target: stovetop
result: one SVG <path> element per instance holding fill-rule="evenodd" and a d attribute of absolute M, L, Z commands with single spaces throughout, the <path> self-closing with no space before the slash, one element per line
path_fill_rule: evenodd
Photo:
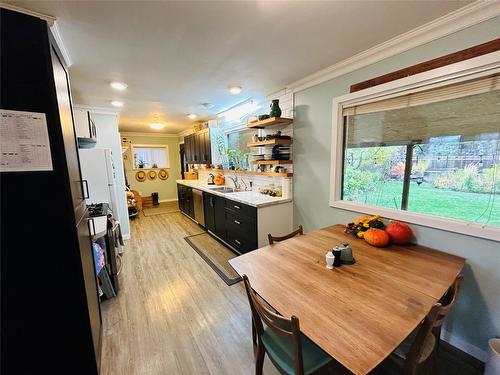
<path fill-rule="evenodd" d="M 95 204 L 87 205 L 88 211 L 90 217 L 105 216 L 107 216 L 110 211 L 109 205 L 106 203 L 97 203 Z"/>

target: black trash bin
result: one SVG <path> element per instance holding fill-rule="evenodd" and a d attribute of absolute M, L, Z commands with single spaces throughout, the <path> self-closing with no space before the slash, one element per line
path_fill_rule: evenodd
<path fill-rule="evenodd" d="M 155 206 L 159 205 L 159 197 L 157 192 L 154 192 L 151 194 L 152 198 L 152 202 L 153 206 Z"/>

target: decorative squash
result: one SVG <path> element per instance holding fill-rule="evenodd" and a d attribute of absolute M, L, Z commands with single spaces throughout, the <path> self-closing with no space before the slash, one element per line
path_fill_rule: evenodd
<path fill-rule="evenodd" d="M 373 246 L 379 247 L 383 247 L 388 245 L 390 241 L 390 238 L 388 234 L 383 230 L 382 229 L 370 228 L 365 232 L 363 237 L 367 243 L 368 243 Z"/>
<path fill-rule="evenodd" d="M 387 226 L 386 231 L 393 243 L 401 245 L 405 245 L 410 243 L 413 234 L 411 228 L 406 224 L 401 222 L 393 221 Z"/>
<path fill-rule="evenodd" d="M 225 181 L 225 179 L 223 175 L 221 174 L 219 174 L 215 176 L 214 181 L 215 185 L 224 185 Z"/>

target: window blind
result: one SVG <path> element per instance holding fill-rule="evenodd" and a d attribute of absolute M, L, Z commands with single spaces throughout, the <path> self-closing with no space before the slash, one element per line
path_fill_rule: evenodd
<path fill-rule="evenodd" d="M 474 80 L 458 83 L 437 88 L 399 96 L 382 100 L 372 102 L 360 103 L 350 106 L 343 107 L 343 115 L 348 116 L 378 112 L 400 109 L 418 106 L 475 95 L 493 91 L 500 90 L 500 74 L 496 74 L 489 76 Z"/>

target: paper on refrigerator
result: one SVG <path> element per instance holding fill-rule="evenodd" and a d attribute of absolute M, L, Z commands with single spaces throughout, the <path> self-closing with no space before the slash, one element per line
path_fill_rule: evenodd
<path fill-rule="evenodd" d="M 0 172 L 50 171 L 54 170 L 53 169 L 50 147 L 46 117 L 44 113 L 16 111 L 0 109 Z"/>

